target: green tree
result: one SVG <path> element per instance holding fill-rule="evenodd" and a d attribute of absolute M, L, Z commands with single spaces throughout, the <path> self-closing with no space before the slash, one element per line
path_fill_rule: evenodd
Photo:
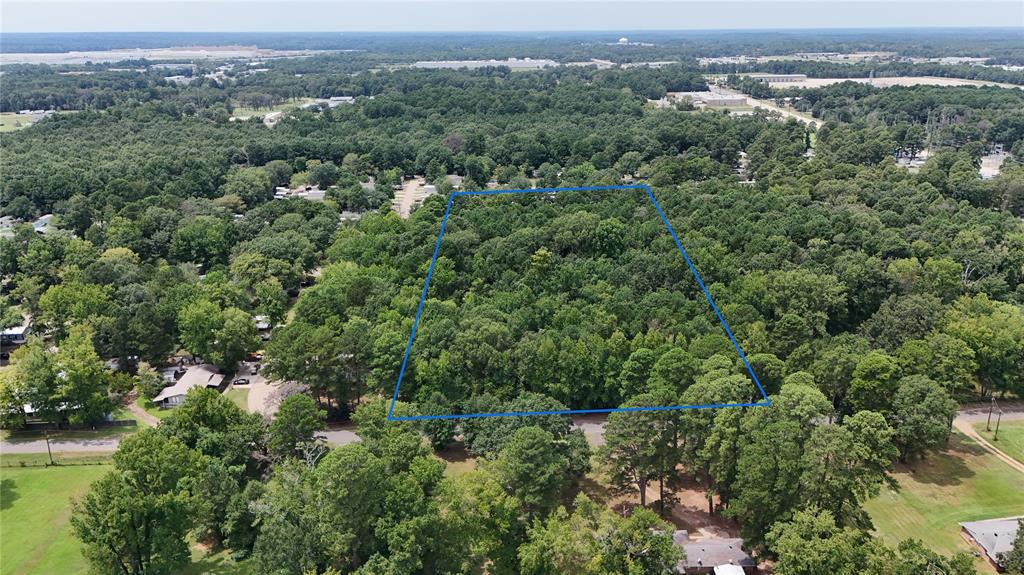
<path fill-rule="evenodd" d="M 314 513 L 323 547 L 318 551 L 330 558 L 330 565 L 339 569 L 351 569 L 359 566 L 375 552 L 374 521 L 382 512 L 385 494 L 380 488 L 381 480 L 387 473 L 387 465 L 361 444 L 349 444 L 333 450 L 321 460 L 315 471 Z"/>
<path fill-rule="evenodd" d="M 69 325 L 88 321 L 112 313 L 113 307 L 109 294 L 109 289 L 99 285 L 69 282 L 49 287 L 40 297 L 38 305 L 40 311 L 38 319 L 42 325 L 50 327 L 54 330 L 54 337 L 58 340 L 63 339 L 67 333 Z"/>
<path fill-rule="evenodd" d="M 884 552 L 880 544 L 864 531 L 850 527 L 839 527 L 830 511 L 811 508 L 797 513 L 791 520 L 775 524 L 765 537 L 769 548 L 778 558 L 775 569 L 780 575 L 822 575 L 826 574 L 847 575 L 878 574 L 885 573 Z"/>
<path fill-rule="evenodd" d="M 938 383 L 922 375 L 911 375 L 901 379 L 893 401 L 893 410 L 891 418 L 895 433 L 894 440 L 900 451 L 900 460 L 905 461 L 911 457 L 924 455 L 928 450 L 938 447 L 946 441 L 949 435 L 952 420 L 956 413 L 958 405 Z"/>
<path fill-rule="evenodd" d="M 213 265 L 226 263 L 228 253 L 232 244 L 232 236 L 231 229 L 225 221 L 211 216 L 198 216 L 184 222 L 174 231 L 171 242 L 171 254 L 177 261 L 192 262 L 203 266 L 204 270 L 209 270 Z"/>
<path fill-rule="evenodd" d="M 678 394 L 683 393 L 692 383 L 698 371 L 698 364 L 696 359 L 684 350 L 677 348 L 672 348 L 663 354 L 657 359 L 652 367 L 648 384 L 649 388 L 666 387 Z"/>
<path fill-rule="evenodd" d="M 521 501 L 524 508 L 529 515 L 543 514 L 556 504 L 558 496 L 570 480 L 568 459 L 556 449 L 554 435 L 538 427 L 524 427 L 517 430 L 511 439 L 502 449 L 494 463 L 495 475 L 508 491 Z"/>
<path fill-rule="evenodd" d="M 223 311 L 221 324 L 214 334 L 214 339 L 209 359 L 211 361 L 223 370 L 233 371 L 237 362 L 243 360 L 249 352 L 260 347 L 259 338 L 255 323 L 251 315 L 237 308 L 229 307 Z"/>
<path fill-rule="evenodd" d="M 894 359 L 882 352 L 875 351 L 866 355 L 858 362 L 854 371 L 848 394 L 849 404 L 853 412 L 867 410 L 886 413 L 890 411 L 892 399 L 897 389 L 900 374 L 899 367 Z"/>
<path fill-rule="evenodd" d="M 297 394 L 288 397 L 282 401 L 274 419 L 268 429 L 268 447 L 271 453 L 278 458 L 282 458 L 295 456 L 300 448 L 315 441 L 314 437 L 317 432 L 325 429 L 324 419 L 327 413 L 322 410 L 318 409 L 312 398 L 304 394 Z"/>
<path fill-rule="evenodd" d="M 220 190 L 222 196 L 238 196 L 247 206 L 252 207 L 273 198 L 273 190 L 274 184 L 269 173 L 262 168 L 242 168 L 229 171 Z"/>
<path fill-rule="evenodd" d="M 190 510 L 193 502 L 188 486 L 199 471 L 199 457 L 176 439 L 166 437 L 155 429 L 147 429 L 124 439 L 114 457 L 114 469 L 101 478 L 73 508 L 71 524 L 75 534 L 84 544 L 84 554 L 97 572 L 139 575 L 176 573 L 189 563 L 190 554 L 186 535 L 191 524 Z"/>
<path fill-rule="evenodd" d="M 869 526 L 871 522 L 859 504 L 878 494 L 882 484 L 888 480 L 887 470 L 898 453 L 892 444 L 894 432 L 881 415 L 873 412 L 862 411 L 850 417 L 841 425 L 820 426 L 815 428 L 808 439 L 801 464 L 803 469 L 800 481 L 800 497 L 802 506 L 810 505 L 831 511 L 833 516 L 846 525 Z"/>
<path fill-rule="evenodd" d="M 671 526 L 663 522 L 650 510 L 638 508 L 628 517 L 622 517 L 612 511 L 603 509 L 581 493 L 575 500 L 575 509 L 571 515 L 563 508 L 559 508 L 543 522 L 536 522 L 528 529 L 528 541 L 519 548 L 520 571 L 525 575 L 554 575 L 564 573 L 587 575 L 603 575 L 615 573 L 666 575 L 676 572 L 676 564 L 685 558 L 681 548 L 673 544 Z"/>
<path fill-rule="evenodd" d="M 106 378 L 102 361 L 94 349 L 92 329 L 86 326 L 77 326 L 72 328 L 68 336 L 53 356 L 53 369 L 57 375 L 56 395 L 50 401 L 67 407 L 69 418 L 73 423 L 94 423 L 103 420 L 113 408 L 115 402 L 107 395 Z"/>
<path fill-rule="evenodd" d="M 614 412 L 609 415 L 604 432 L 605 443 L 598 450 L 599 457 L 607 467 L 611 483 L 620 493 L 638 490 L 641 506 L 645 506 L 647 501 L 647 489 L 649 482 L 658 478 L 662 471 L 658 456 L 658 429 L 654 422 L 653 412 Z M 643 394 L 626 403 L 624 407 L 653 405 L 653 397 Z"/>
<path fill-rule="evenodd" d="M 212 351 L 216 332 L 223 326 L 223 320 L 221 310 L 217 305 L 208 300 L 202 299 L 182 308 L 178 315 L 177 324 L 183 346 L 193 355 L 204 358 L 209 358 Z"/>
<path fill-rule="evenodd" d="M 1019 574 L 1024 573 L 1024 519 L 1018 519 L 1018 523 L 1017 532 L 1013 542 L 1011 550 L 1000 557 L 1003 566 L 1009 574 Z"/>

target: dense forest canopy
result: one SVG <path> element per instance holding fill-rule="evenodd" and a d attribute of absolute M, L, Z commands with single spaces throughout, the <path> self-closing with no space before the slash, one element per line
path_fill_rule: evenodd
<path fill-rule="evenodd" d="M 216 389 L 195 390 L 161 424 L 124 439 L 108 473 L 76 504 L 71 525 L 99 572 L 175 573 L 188 563 L 190 540 L 229 550 L 234 560 L 258 573 L 504 573 L 665 574 L 682 558 L 668 525 L 647 507 L 650 492 L 669 513 L 684 483 L 707 499 L 707 517 L 730 519 L 749 549 L 794 574 L 810 544 L 835 562 L 811 572 L 914 573 L 921 563 L 955 575 L 975 572 L 968 556 L 943 557 L 913 539 L 892 548 L 873 534 L 864 503 L 892 484 L 892 463 L 912 464 L 946 445 L 959 401 L 1024 396 L 1024 130 L 1021 89 L 994 87 L 872 87 L 849 83 L 802 91 L 779 90 L 731 76 L 727 81 L 820 118 L 815 126 L 760 110 L 728 111 L 653 103 L 670 91 L 704 90 L 707 81 L 690 57 L 746 50 L 900 48 L 925 55 L 976 53 L 1012 61 L 1020 51 L 1001 35 L 927 44 L 886 32 L 870 37 L 821 32 L 797 40 L 742 33 L 731 39 L 657 37 L 654 47 L 594 45 L 569 36 L 514 55 L 569 59 L 619 54 L 620 60 L 677 56 L 682 63 L 663 67 L 437 70 L 382 66 L 414 59 L 505 56 L 525 41 L 512 35 L 470 52 L 431 36 L 410 36 L 384 50 L 273 60 L 258 74 L 243 64 L 224 81 L 169 82 L 154 70 L 123 72 L 88 64 L 77 77 L 46 66 L 4 66 L 4 110 L 38 106 L 70 109 L 0 138 L 0 204 L 14 222 L 0 240 L 3 327 L 32 320 L 34 333 L 0 373 L 0 424 L 16 429 L 32 418 L 54 425 L 96 425 L 125 400 L 153 398 L 164 386 L 158 369 L 173 355 L 196 357 L 231 377 L 258 351 L 280 407 L 272 420 L 244 410 Z M 632 184 L 648 183 L 770 397 L 771 408 L 615 413 L 607 419 L 597 446 L 565 415 L 394 423 L 385 419 L 446 205 L 453 190 Z M 618 191 L 455 198 L 394 413 L 416 415 L 714 404 L 761 398 L 645 193 Z M 351 103 L 289 108 L 274 125 L 231 117 L 236 108 L 353 95 Z M 390 202 L 418 176 L 437 191 L 401 218 Z M 351 422 L 362 441 L 330 450 L 318 437 L 328 419 Z M 614 495 L 636 498 L 631 510 L 580 493 L 595 476 Z M 476 469 L 457 476 L 436 454 L 456 446 Z M 131 45 L 135 37 L 83 37 L 78 49 Z M 981 161 L 999 148 L 1008 153 L 994 178 L 981 178 Z M 26 51 L 50 46 L 48 37 L 19 38 Z M 264 45 L 305 48 L 312 38 Z M 274 326 L 262 341 L 254 317 Z"/>

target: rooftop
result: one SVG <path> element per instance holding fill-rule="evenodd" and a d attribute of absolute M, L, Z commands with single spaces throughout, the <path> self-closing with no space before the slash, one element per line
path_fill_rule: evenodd
<path fill-rule="evenodd" d="M 210 364 L 205 364 L 192 367 L 173 385 L 165 388 L 152 400 L 154 403 L 162 401 L 174 396 L 185 395 L 188 391 L 194 387 L 215 387 L 219 386 L 225 376 L 217 372 L 215 367 Z"/>
<path fill-rule="evenodd" d="M 990 560 L 997 563 L 999 554 L 1006 553 L 1011 550 L 1018 528 L 1018 520 L 1024 516 L 960 523 L 961 528 L 983 549 Z"/>
<path fill-rule="evenodd" d="M 678 530 L 673 533 L 673 543 L 683 548 L 686 556 L 684 560 L 677 563 L 677 572 L 685 573 L 688 568 L 711 567 L 728 565 L 739 566 L 753 566 L 757 564 L 750 555 L 742 549 L 743 540 L 738 538 L 713 538 L 698 540 L 691 540 L 685 530 Z"/>

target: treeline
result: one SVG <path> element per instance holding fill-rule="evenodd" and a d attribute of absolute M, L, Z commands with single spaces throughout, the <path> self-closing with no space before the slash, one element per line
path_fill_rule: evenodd
<path fill-rule="evenodd" d="M 931 76 L 985 81 L 1024 85 L 1024 72 L 1004 69 L 1000 67 L 965 64 L 945 64 L 937 62 L 920 63 L 904 62 L 858 62 L 854 63 L 818 61 L 784 60 L 778 60 L 749 64 L 711 64 L 706 67 L 707 73 L 730 74 L 757 73 L 794 74 L 804 74 L 813 78 L 878 78 L 904 76 L 916 77 L 923 76 Z"/>
<path fill-rule="evenodd" d="M 323 414 L 305 394 L 291 395 L 282 401 L 276 418 L 268 426 L 259 415 L 246 413 L 214 390 L 192 390 L 186 401 L 155 429 L 146 429 L 124 440 L 114 458 L 114 468 L 93 485 L 89 493 L 75 505 L 71 523 L 93 568 L 100 572 L 168 573 L 189 565 L 189 538 L 223 549 L 255 572 L 271 574 L 338 573 L 475 573 L 485 569 L 503 573 L 671 573 L 683 552 L 672 544 L 670 527 L 649 510 L 639 509 L 627 518 L 602 509 L 583 495 L 577 496 L 573 533 L 563 532 L 570 487 L 590 467 L 587 442 L 571 441 L 583 451 L 563 451 L 566 438 L 582 439 L 565 417 L 536 422 L 493 420 L 479 423 L 476 434 L 490 437 L 487 466 L 455 478 L 449 476 L 414 426 L 386 421 L 383 400 L 365 405 L 354 415 L 361 442 L 330 449 L 314 435 L 324 429 Z"/>
<path fill-rule="evenodd" d="M 951 87 L 927 86 L 876 88 L 866 85 L 848 82 L 826 87 L 806 90 L 784 89 L 772 91 L 775 98 L 793 97 L 795 109 L 809 112 L 820 119 L 859 123 L 879 123 L 889 126 L 904 124 L 922 125 L 926 146 L 930 148 L 962 148 L 974 142 L 999 143 L 1007 150 L 1020 150 L 1024 136 L 1024 91 L 987 87 Z"/>

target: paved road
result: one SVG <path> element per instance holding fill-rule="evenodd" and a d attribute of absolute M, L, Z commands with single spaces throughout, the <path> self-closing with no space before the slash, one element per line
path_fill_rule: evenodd
<path fill-rule="evenodd" d="M 119 437 L 97 439 L 74 439 L 50 440 L 50 450 L 55 453 L 66 452 L 112 452 L 117 450 L 119 443 Z M 3 440 L 0 446 L 0 453 L 7 454 L 40 453 L 47 453 L 46 441 L 42 439 L 24 440 Z"/>
<path fill-rule="evenodd" d="M 1024 463 L 1010 456 L 988 441 L 975 431 L 973 424 L 988 420 L 990 407 L 986 405 L 961 409 L 954 421 L 954 427 L 986 450 L 1018 471 L 1024 474 Z M 1000 404 L 1003 421 L 1015 421 L 1024 420 L 1024 403 L 1020 402 Z M 996 417 L 993 413 L 993 421 Z"/>
<path fill-rule="evenodd" d="M 967 407 L 961 410 L 953 423 L 957 429 L 1008 464 L 1024 473 L 1024 464 L 1006 454 L 977 434 L 972 427 L 974 423 L 987 420 L 988 405 Z M 112 451 L 117 449 L 119 438 L 109 438 L 76 440 L 72 439 L 50 440 L 51 450 L 55 452 Z M 583 430 L 589 442 L 595 447 L 603 444 L 603 432 L 607 414 L 573 415 L 573 427 Z M 251 376 L 250 380 L 249 407 L 251 411 L 266 412 L 265 399 L 276 388 L 261 376 Z M 354 429 L 354 425 L 349 423 L 336 426 L 317 435 L 331 445 L 338 446 L 361 441 Z M 46 453 L 46 444 L 43 439 L 27 440 L 6 440 L 0 443 L 0 453 Z M 1001 404 L 1004 422 L 1024 420 L 1024 402 Z M 260 398 L 254 403 L 254 389 L 259 389 Z"/>
<path fill-rule="evenodd" d="M 316 436 L 323 439 L 332 446 L 339 446 L 348 444 L 361 442 L 361 438 L 354 431 L 354 424 L 348 423 L 340 426 L 333 426 L 329 430 L 318 433 Z"/>

